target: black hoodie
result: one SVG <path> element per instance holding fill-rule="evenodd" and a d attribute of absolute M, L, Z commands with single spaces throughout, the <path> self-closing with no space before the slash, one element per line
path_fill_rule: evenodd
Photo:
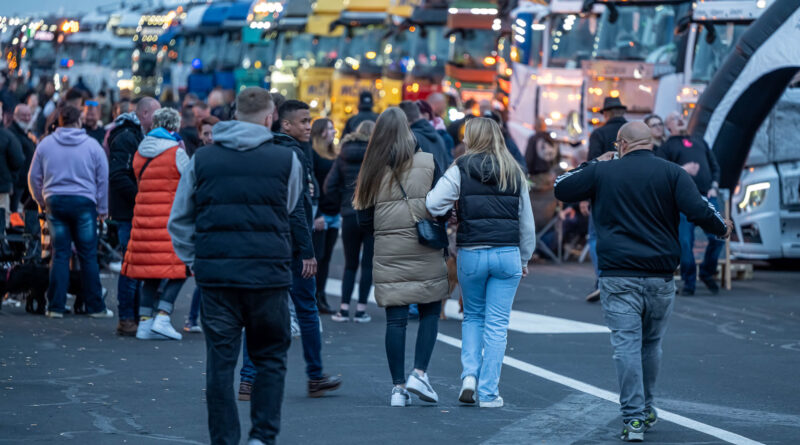
<path fill-rule="evenodd" d="M 117 117 L 116 126 L 110 131 L 108 139 L 109 153 L 109 207 L 111 219 L 118 221 L 131 221 L 133 217 L 133 211 L 138 187 L 132 164 L 134 156 L 144 136 L 138 119 L 132 112 Z"/>
<path fill-rule="evenodd" d="M 365 154 L 368 142 L 368 138 L 356 133 L 351 133 L 343 139 L 341 151 L 335 162 L 325 182 L 325 190 L 326 194 L 339 201 L 342 217 L 351 216 L 356 214 L 352 204 L 356 183 Z"/>
<path fill-rule="evenodd" d="M 426 119 L 420 119 L 413 123 L 410 127 L 422 151 L 432 154 L 435 162 L 440 171 L 444 171 L 452 163 L 452 159 L 442 139 L 431 124 Z"/>
<path fill-rule="evenodd" d="M 303 182 L 303 201 L 304 203 L 302 215 L 305 219 L 308 233 L 298 233 L 297 230 L 302 225 L 292 223 L 293 247 L 294 255 L 299 256 L 303 259 L 315 258 L 313 246 L 310 243 L 310 234 L 313 229 L 313 207 L 316 198 L 311 192 L 315 193 L 318 188 L 314 175 L 312 150 L 310 144 L 298 141 L 292 137 L 283 133 L 273 133 L 273 142 L 277 145 L 288 147 L 294 151 L 303 166 L 305 179 Z M 298 217 L 298 212 L 296 211 L 289 216 L 294 220 Z"/>

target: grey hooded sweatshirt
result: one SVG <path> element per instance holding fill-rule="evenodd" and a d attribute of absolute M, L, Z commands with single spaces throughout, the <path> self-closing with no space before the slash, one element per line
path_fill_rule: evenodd
<path fill-rule="evenodd" d="M 168 228 L 176 254 L 187 266 L 192 267 L 195 257 L 195 246 L 194 242 L 196 214 L 194 195 L 196 190 L 195 158 L 191 157 L 179 183 L 168 223 Z M 224 148 L 239 151 L 252 150 L 273 139 L 273 135 L 269 129 L 261 125 L 240 121 L 224 121 L 215 125 L 212 130 L 212 135 L 214 143 Z M 292 163 L 288 186 L 287 210 L 291 214 L 303 192 L 303 167 L 296 155 L 293 154 Z"/>

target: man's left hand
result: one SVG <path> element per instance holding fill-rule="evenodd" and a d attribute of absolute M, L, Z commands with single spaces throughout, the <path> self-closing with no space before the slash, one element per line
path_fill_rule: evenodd
<path fill-rule="evenodd" d="M 309 279 L 316 275 L 317 269 L 317 262 L 315 258 L 311 258 L 309 259 L 303 259 L 302 262 L 303 267 L 301 275 L 304 279 Z"/>
<path fill-rule="evenodd" d="M 709 198 L 716 198 L 718 195 L 718 191 L 716 188 L 712 188 L 708 191 L 707 196 Z"/>

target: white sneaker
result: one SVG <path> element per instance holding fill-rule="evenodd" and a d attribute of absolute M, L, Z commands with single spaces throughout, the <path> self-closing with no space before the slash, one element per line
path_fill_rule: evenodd
<path fill-rule="evenodd" d="M 432 387 L 429 381 L 427 373 L 424 374 L 420 377 L 415 370 L 408 376 L 406 387 L 408 391 L 418 396 L 421 400 L 432 403 L 438 403 L 438 395 Z"/>
<path fill-rule="evenodd" d="M 109 309 L 105 309 L 104 311 L 96 313 L 89 314 L 89 317 L 98 319 L 107 318 L 111 318 L 115 317 L 113 311 Z"/>
<path fill-rule="evenodd" d="M 160 334 L 156 333 L 151 330 L 154 322 L 154 318 L 150 318 L 139 322 L 136 335 L 136 338 L 142 340 L 165 340 L 168 338 Z"/>
<path fill-rule="evenodd" d="M 494 400 L 485 402 L 480 400 L 479 405 L 482 408 L 500 408 L 504 406 L 504 402 L 502 397 L 498 395 Z"/>
<path fill-rule="evenodd" d="M 459 401 L 463 403 L 469 404 L 473 404 L 476 402 L 475 397 L 477 382 L 475 376 L 468 375 L 463 379 L 462 386 L 459 397 Z"/>
<path fill-rule="evenodd" d="M 47 311 L 46 314 L 45 314 L 47 318 L 55 318 L 60 319 L 64 318 L 63 313 L 50 311 Z"/>
<path fill-rule="evenodd" d="M 403 407 L 411 405 L 411 399 L 410 395 L 407 390 L 400 387 L 395 386 L 392 390 L 391 399 L 390 403 L 392 407 Z"/>
<path fill-rule="evenodd" d="M 296 318 L 292 317 L 290 322 L 291 336 L 294 338 L 301 337 L 301 331 L 300 327 L 299 322 Z"/>
<path fill-rule="evenodd" d="M 171 323 L 170 316 L 162 314 L 158 314 L 155 318 L 151 330 L 153 332 L 162 335 L 175 340 L 181 340 L 182 336 L 179 332 L 175 330 Z"/>
<path fill-rule="evenodd" d="M 108 264 L 108 267 L 109 271 L 116 273 L 121 273 L 122 263 L 121 261 L 115 261 L 117 262 L 112 262 Z"/>

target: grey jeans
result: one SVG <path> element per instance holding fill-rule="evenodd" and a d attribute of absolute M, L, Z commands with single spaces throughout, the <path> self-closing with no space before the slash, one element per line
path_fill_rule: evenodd
<path fill-rule="evenodd" d="M 645 413 L 653 407 L 653 392 L 660 365 L 662 353 L 661 344 L 673 306 L 675 293 L 675 284 L 673 279 L 667 281 L 663 278 L 601 277 L 599 281 L 600 297 L 607 325 L 611 331 L 611 341 L 620 389 L 620 401 L 623 420 L 645 419 Z"/>

